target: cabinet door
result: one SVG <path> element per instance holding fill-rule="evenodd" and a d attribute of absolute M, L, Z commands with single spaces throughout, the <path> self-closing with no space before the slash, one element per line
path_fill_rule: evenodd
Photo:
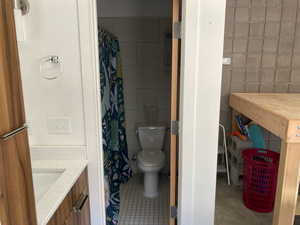
<path fill-rule="evenodd" d="M 2 195 L 5 201 L 9 221 L 10 222 L 2 225 L 37 225 L 36 218 L 34 195 L 33 187 L 31 163 L 30 162 L 29 148 L 27 138 L 27 130 L 23 130 L 8 139 L 0 139 L 0 164 L 2 168 L 0 179 Z"/>
<path fill-rule="evenodd" d="M 9 218 L 8 215 L 8 207 L 7 202 L 8 204 L 6 193 L 6 186 L 5 181 L 4 179 L 0 179 L 0 223 L 1 225 L 5 225 L 10 224 Z M 0 152 L 0 178 L 3 177 L 4 177 L 4 173 L 3 160 L 3 155 L 1 150 Z"/>
<path fill-rule="evenodd" d="M 17 46 L 13 6 L 14 0 L 1 0 L 0 3 L 0 116 L 1 120 L 0 125 L 0 193 L 0 213 L 1 225 L 37 225 L 36 216 L 32 177 L 31 163 L 30 159 L 27 132 L 24 128 L 15 133 L 11 132 L 18 128 L 22 127 L 25 122 L 24 106 L 21 85 L 20 70 Z M 12 134 L 9 136 L 3 136 L 8 133 Z"/>
<path fill-rule="evenodd" d="M 78 221 L 77 214 L 73 211 L 65 222 L 65 224 L 63 225 L 79 225 Z"/>
<path fill-rule="evenodd" d="M 0 127 L 0 136 L 22 126 L 25 122 L 25 117 L 21 83 L 20 70 L 16 37 L 15 25 L 14 24 L 13 4 L 13 0 L 1 0 L 0 5 L 0 116 L 1 120 Z"/>
<path fill-rule="evenodd" d="M 72 189 L 72 194 L 73 204 L 75 211 L 77 224 L 75 225 L 90 225 L 90 209 L 88 193 L 89 193 L 88 189 L 88 185 L 87 170 L 85 170 L 81 175 L 76 183 Z"/>
<path fill-rule="evenodd" d="M 65 222 L 64 225 L 90 225 L 90 211 L 88 199 L 84 204 L 82 208 L 78 212 L 74 211 L 73 211 Z"/>
<path fill-rule="evenodd" d="M 89 200 L 88 197 L 82 208 L 81 207 L 81 211 L 78 213 L 77 214 L 78 221 L 78 225 L 90 225 L 90 209 Z"/>

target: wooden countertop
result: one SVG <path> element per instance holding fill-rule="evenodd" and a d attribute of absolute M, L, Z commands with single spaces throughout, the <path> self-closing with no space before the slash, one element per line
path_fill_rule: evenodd
<path fill-rule="evenodd" d="M 246 116 L 287 142 L 294 143 L 300 143 L 300 94 L 288 94 L 266 93 L 233 93 L 230 97 L 230 106 L 240 113 Z"/>

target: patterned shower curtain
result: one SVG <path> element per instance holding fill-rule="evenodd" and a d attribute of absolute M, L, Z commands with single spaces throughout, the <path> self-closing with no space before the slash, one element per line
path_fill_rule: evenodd
<path fill-rule="evenodd" d="M 128 181 L 132 174 L 131 170 L 128 163 L 128 151 L 126 138 L 124 105 L 123 84 L 122 71 L 120 59 L 120 49 L 118 39 L 113 35 L 103 29 L 99 29 L 99 34 L 100 70 L 101 91 L 102 109 L 102 126 L 104 158 L 104 171 L 106 182 L 106 209 L 107 225 L 114 225 L 118 224 L 118 220 L 120 207 L 120 184 Z"/>

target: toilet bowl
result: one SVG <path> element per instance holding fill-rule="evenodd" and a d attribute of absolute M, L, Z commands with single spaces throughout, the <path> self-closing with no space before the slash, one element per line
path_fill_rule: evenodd
<path fill-rule="evenodd" d="M 159 177 L 159 171 L 164 167 L 165 161 L 165 155 L 162 151 L 163 146 L 164 142 L 165 132 L 165 127 L 139 127 L 137 131 L 142 150 L 137 157 L 138 167 L 144 174 L 144 196 L 148 198 L 153 198 L 157 197 L 159 193 L 158 189 Z"/>
<path fill-rule="evenodd" d="M 159 192 L 158 191 L 159 172 L 164 166 L 165 160 L 165 156 L 163 152 L 159 150 L 145 150 L 147 151 L 142 151 L 138 156 L 138 166 L 140 170 L 144 173 L 144 196 L 148 198 L 153 198 L 157 197 Z"/>

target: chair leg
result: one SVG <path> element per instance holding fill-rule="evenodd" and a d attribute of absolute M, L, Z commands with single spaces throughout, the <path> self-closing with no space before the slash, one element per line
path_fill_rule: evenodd
<path fill-rule="evenodd" d="M 226 141 L 226 134 L 225 127 L 222 125 L 220 125 L 222 129 L 223 135 L 223 143 L 225 155 L 226 170 L 227 178 L 227 182 L 229 186 L 231 184 L 230 177 L 229 165 L 228 158 L 227 144 Z"/>
<path fill-rule="evenodd" d="M 228 160 L 227 147 L 225 149 L 225 159 L 226 167 L 227 181 L 228 185 L 231 185 L 230 177 L 229 164 Z"/>

